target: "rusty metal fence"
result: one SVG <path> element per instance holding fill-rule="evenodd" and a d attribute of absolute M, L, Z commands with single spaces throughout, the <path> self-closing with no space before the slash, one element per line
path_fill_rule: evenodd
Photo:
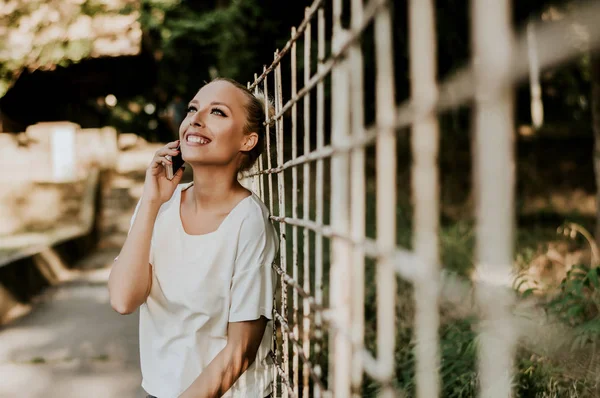
<path fill-rule="evenodd" d="M 274 98 L 275 114 L 267 114 L 267 151 L 246 179 L 268 206 L 280 232 L 280 256 L 274 267 L 280 277 L 280 293 L 276 301 L 273 358 L 276 365 L 275 397 L 360 397 L 364 374 L 381 384 L 381 397 L 401 396 L 403 392 L 394 389 L 397 276 L 413 283 L 416 308 L 415 322 L 416 396 L 426 398 L 440 396 L 438 332 L 439 305 L 449 284 L 438 261 L 438 113 L 460 106 L 473 104 L 474 148 L 474 187 L 477 199 L 475 299 L 483 315 L 478 341 L 478 366 L 480 397 L 509 397 L 511 393 L 513 357 L 520 330 L 512 314 L 513 297 L 511 293 L 514 225 L 513 85 L 531 75 L 532 90 L 539 90 L 539 70 L 570 60 L 600 45 L 600 2 L 578 2 L 560 24 L 530 23 L 522 33 L 513 31 L 509 0 L 471 0 L 472 62 L 444 82 L 436 82 L 435 8 L 432 0 L 408 0 L 411 98 L 397 105 L 394 84 L 392 0 L 314 1 L 282 50 L 275 52 L 273 61 L 248 87 Z M 413 247 L 411 251 L 396 246 L 396 132 L 408 126 L 411 130 L 412 159 Z M 376 261 L 376 352 L 365 349 L 365 259 Z M 365 126 L 363 39 L 368 28 L 373 30 L 375 66 L 372 77 L 375 82 L 375 122 Z M 368 238 L 365 232 L 366 151 L 375 146 L 376 238 Z M 534 123 L 541 123 L 539 93 L 533 92 Z M 456 282 L 451 288 L 466 290 L 468 286 Z M 303 45 L 302 59 L 298 61 L 297 46 Z"/>

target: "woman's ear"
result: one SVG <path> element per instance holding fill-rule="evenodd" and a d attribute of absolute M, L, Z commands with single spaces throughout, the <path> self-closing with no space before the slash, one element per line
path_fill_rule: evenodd
<path fill-rule="evenodd" d="M 254 132 L 245 135 L 243 140 L 242 142 L 242 146 L 240 150 L 244 152 L 247 152 L 251 150 L 255 147 L 258 142 L 258 134 Z"/>

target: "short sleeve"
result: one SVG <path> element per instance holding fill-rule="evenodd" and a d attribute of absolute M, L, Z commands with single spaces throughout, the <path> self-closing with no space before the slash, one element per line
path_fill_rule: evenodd
<path fill-rule="evenodd" d="M 276 280 L 272 266 L 277 250 L 278 242 L 275 230 L 268 220 L 261 217 L 248 217 L 242 223 L 239 235 L 237 256 L 232 279 L 230 295 L 231 299 L 229 318 L 229 322 L 238 322 L 258 319 L 262 316 L 272 320 L 274 291 Z"/>

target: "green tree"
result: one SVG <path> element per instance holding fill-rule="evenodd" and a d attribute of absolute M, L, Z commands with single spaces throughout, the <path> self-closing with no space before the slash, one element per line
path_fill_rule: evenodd
<path fill-rule="evenodd" d="M 207 80 L 215 76 L 226 76 L 242 82 L 252 80 L 253 74 L 262 70 L 262 64 L 270 64 L 275 49 L 283 46 L 288 37 L 290 27 L 299 23 L 303 15 L 304 2 L 296 2 L 284 5 L 290 9 L 286 12 L 281 12 L 283 5 L 277 1 L 240 0 L 204 2 L 143 0 L 141 18 L 142 25 L 148 45 L 152 50 L 159 65 L 158 88 L 159 96 L 190 95 Z"/>

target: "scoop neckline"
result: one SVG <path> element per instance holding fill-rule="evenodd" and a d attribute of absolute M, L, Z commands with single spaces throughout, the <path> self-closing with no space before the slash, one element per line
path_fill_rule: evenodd
<path fill-rule="evenodd" d="M 177 210 L 178 220 L 178 224 L 181 230 L 185 235 L 184 236 L 201 238 L 216 235 L 221 229 L 226 222 L 230 217 L 241 205 L 245 201 L 254 196 L 254 194 L 251 190 L 249 195 L 239 201 L 230 211 L 224 218 L 219 225 L 215 230 L 207 233 L 201 234 L 191 234 L 186 231 L 183 225 L 181 214 L 182 192 L 193 186 L 193 181 L 186 186 L 179 188 L 179 196 L 177 199 L 178 205 Z"/>

